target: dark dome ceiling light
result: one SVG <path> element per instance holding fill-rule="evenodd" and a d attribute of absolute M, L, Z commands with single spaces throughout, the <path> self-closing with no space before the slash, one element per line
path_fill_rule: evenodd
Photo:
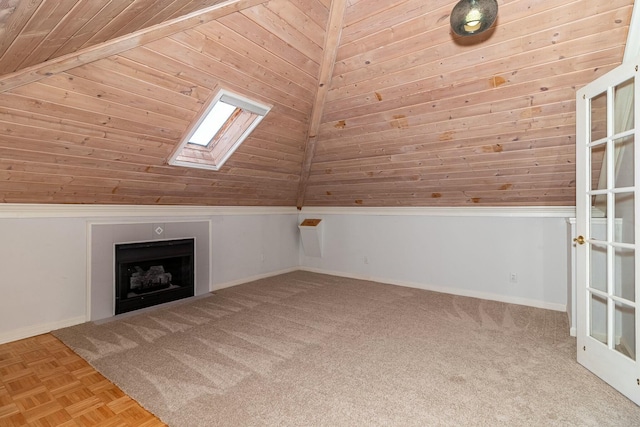
<path fill-rule="evenodd" d="M 454 7 L 450 16 L 450 23 L 452 28 L 455 33 L 461 36 L 469 36 L 479 34 L 485 31 L 491 27 L 497 18 L 498 5 L 496 0 L 460 0 Z"/>

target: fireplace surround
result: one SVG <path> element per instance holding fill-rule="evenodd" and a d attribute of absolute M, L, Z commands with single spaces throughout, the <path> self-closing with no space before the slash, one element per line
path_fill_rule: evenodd
<path fill-rule="evenodd" d="M 195 296 L 195 238 L 160 240 L 132 243 L 115 244 L 115 314 L 120 314 L 147 307 L 188 297 Z"/>

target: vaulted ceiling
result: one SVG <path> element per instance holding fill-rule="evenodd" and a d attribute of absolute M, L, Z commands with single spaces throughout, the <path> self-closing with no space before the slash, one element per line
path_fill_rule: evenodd
<path fill-rule="evenodd" d="M 110 0 L 0 0 L 0 200 L 5 203 L 59 203 L 306 206 L 567 206 L 575 204 L 575 90 L 622 63 L 634 0 L 500 0 L 497 24 L 486 33 L 464 39 L 454 35 L 449 26 L 449 14 L 456 0 Z M 218 172 L 168 165 L 167 160 L 212 94 L 221 87 L 273 106 L 263 121 Z"/>

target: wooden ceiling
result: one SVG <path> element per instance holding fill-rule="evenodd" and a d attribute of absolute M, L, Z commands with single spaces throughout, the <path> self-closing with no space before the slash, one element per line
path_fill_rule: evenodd
<path fill-rule="evenodd" d="M 0 200 L 5 203 L 39 203 L 309 206 L 567 206 L 575 204 L 575 90 L 622 63 L 634 0 L 499 0 L 499 20 L 489 32 L 465 39 L 451 34 L 448 16 L 456 0 L 197 0 L 0 0 Z M 218 172 L 167 165 L 167 160 L 212 93 L 222 87 L 274 107 L 256 129 Z"/>

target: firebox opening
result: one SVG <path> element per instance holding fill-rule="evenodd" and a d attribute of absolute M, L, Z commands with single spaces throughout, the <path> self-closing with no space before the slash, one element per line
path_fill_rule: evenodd
<path fill-rule="evenodd" d="M 193 296 L 195 291 L 194 238 L 188 239 L 166 240 L 121 244 L 115 244 L 115 315 L 159 304 Z"/>

